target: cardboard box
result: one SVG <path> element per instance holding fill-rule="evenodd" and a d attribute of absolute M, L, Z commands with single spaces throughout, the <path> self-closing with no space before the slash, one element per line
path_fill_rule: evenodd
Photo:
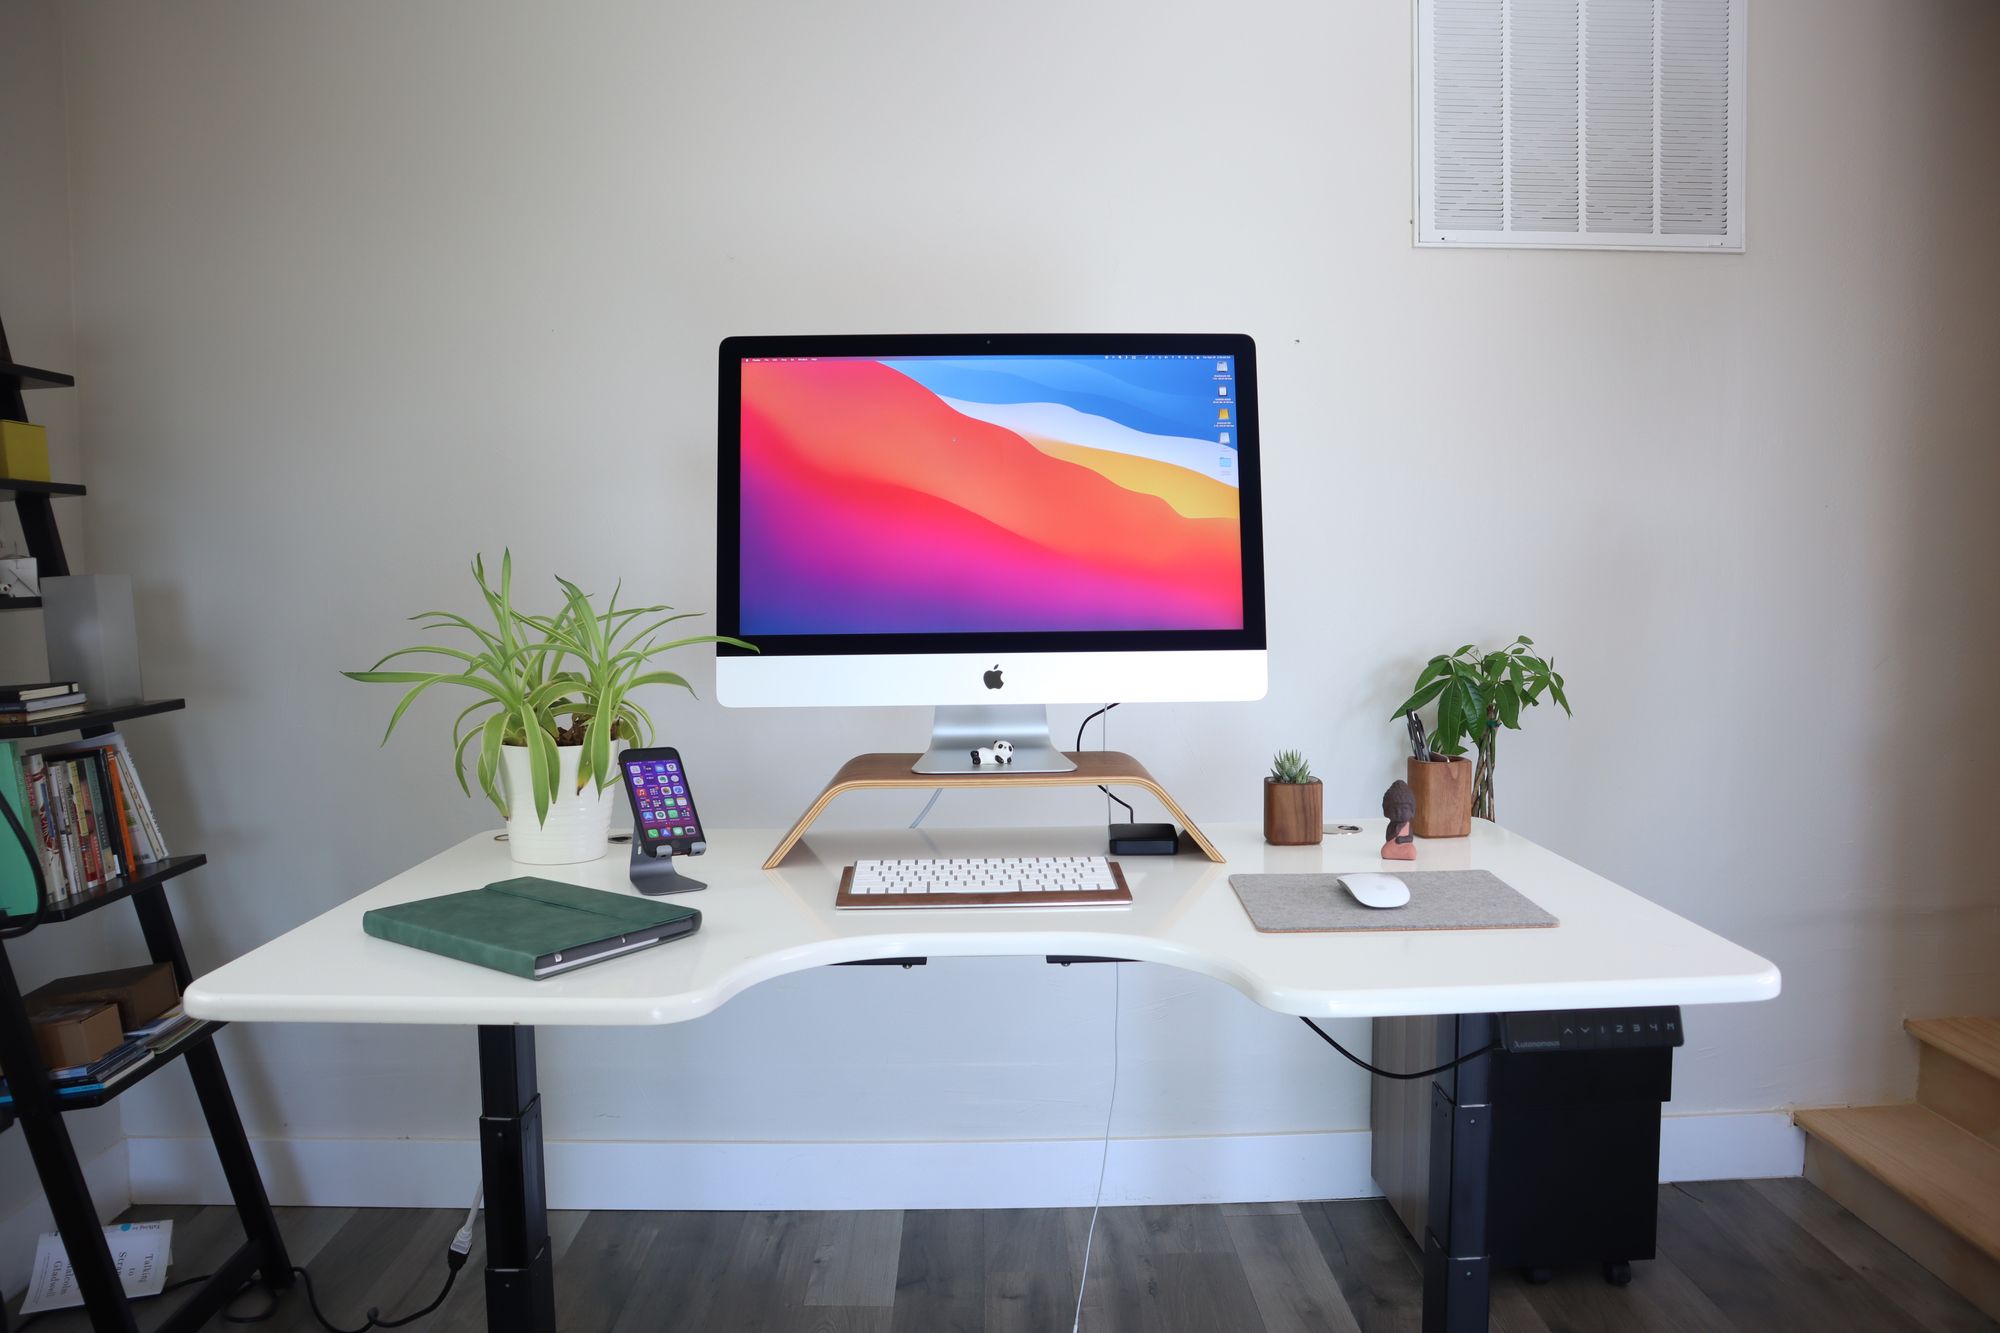
<path fill-rule="evenodd" d="M 57 979 L 28 994 L 23 1001 L 31 1015 L 50 1007 L 81 1002 L 109 1003 L 116 1006 L 122 1033 L 145 1025 L 179 1003 L 180 996 L 171 964 L 158 963 Z"/>
<path fill-rule="evenodd" d="M 38 1048 L 47 1067 L 51 1070 L 90 1064 L 122 1044 L 125 1040 L 115 1004 L 85 1001 L 74 1004 L 52 1006 L 30 1016 L 31 1028 Z"/>
<path fill-rule="evenodd" d="M 0 478 L 46 482 L 52 480 L 45 426 L 30 423 L 0 420 Z"/>

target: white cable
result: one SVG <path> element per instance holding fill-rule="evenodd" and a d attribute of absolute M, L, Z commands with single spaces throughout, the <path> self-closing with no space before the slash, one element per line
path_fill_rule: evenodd
<path fill-rule="evenodd" d="M 1114 997 L 1112 1032 L 1112 1073 L 1110 1095 L 1108 1099 L 1099 1173 L 1083 1258 L 1072 1333 L 1080 1333 L 1082 1311 L 1088 1275 L 1095 1226 L 1101 1205 L 1119 1077 L 1119 1035 L 1121 995 L 1120 964 L 1113 961 Z"/>
<path fill-rule="evenodd" d="M 463 1225 L 456 1235 L 449 1248 L 452 1252 L 462 1255 L 469 1253 L 474 1228 L 483 1199 L 483 1180 L 477 1189 Z"/>
<path fill-rule="evenodd" d="M 912 829 L 919 828 L 941 795 L 942 787 L 933 790 L 929 799 L 918 814 L 911 822 L 908 827 Z"/>

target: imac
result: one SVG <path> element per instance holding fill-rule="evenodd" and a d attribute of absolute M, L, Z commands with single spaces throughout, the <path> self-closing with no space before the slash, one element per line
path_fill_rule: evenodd
<path fill-rule="evenodd" d="M 1076 767 L 1049 737 L 1048 703 L 1257 700 L 1267 683 L 1255 351 L 1249 336 L 1222 334 L 979 335 L 730 337 L 719 345 L 718 629 L 757 646 L 758 652 L 719 647 L 717 697 L 730 707 L 929 704 L 936 710 L 931 746 L 913 768 L 922 774 L 977 771 L 976 750 L 1010 742 L 1012 772 L 1068 772 Z"/>

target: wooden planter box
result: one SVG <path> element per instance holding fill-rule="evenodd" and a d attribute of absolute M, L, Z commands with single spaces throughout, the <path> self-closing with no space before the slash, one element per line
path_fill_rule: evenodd
<path fill-rule="evenodd" d="M 1304 783 L 1281 783 L 1266 777 L 1264 789 L 1264 837 L 1267 842 L 1276 845 L 1311 845 L 1321 843 L 1324 833 L 1323 806 L 1323 784 L 1317 779 Z"/>

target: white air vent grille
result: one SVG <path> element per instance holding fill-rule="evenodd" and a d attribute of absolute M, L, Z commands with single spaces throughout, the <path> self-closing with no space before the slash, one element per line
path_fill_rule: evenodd
<path fill-rule="evenodd" d="M 1742 250 L 1742 188 L 1744 0 L 1418 0 L 1418 244 Z"/>

